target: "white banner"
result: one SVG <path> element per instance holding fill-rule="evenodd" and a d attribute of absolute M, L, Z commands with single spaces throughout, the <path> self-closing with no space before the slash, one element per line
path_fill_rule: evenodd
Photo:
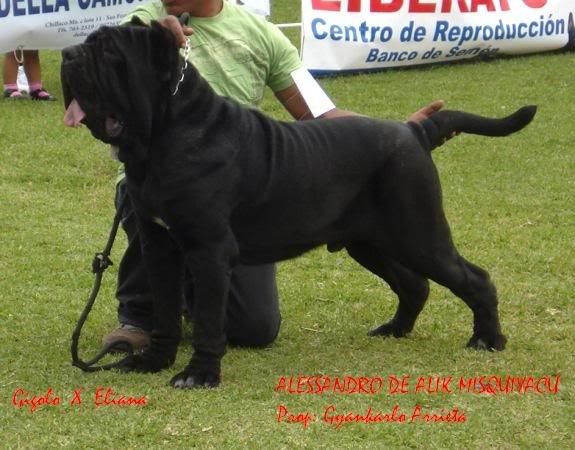
<path fill-rule="evenodd" d="M 106 25 L 111 26 L 118 25 L 123 17 L 137 6 L 150 0 L 0 0 L 0 52 L 6 52 L 21 47 L 25 49 L 60 49 L 69 45 L 83 42 L 88 35 L 99 26 Z M 269 15 L 270 8 L 268 0 L 229 0 L 242 5 L 255 12 L 262 15 Z"/>
<path fill-rule="evenodd" d="M 314 73 L 381 69 L 400 66 L 444 62 L 489 55 L 531 53 L 566 48 L 575 49 L 575 27 L 574 22 L 575 0 L 302 0 L 302 59 L 305 66 Z"/>

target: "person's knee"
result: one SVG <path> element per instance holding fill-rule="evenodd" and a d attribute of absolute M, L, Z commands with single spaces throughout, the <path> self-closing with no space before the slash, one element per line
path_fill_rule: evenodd
<path fill-rule="evenodd" d="M 233 346 L 250 347 L 265 347 L 271 345 L 278 336 L 281 323 L 281 316 L 279 313 L 276 315 L 254 315 L 247 317 L 243 320 L 228 324 L 227 334 L 229 344 Z"/>

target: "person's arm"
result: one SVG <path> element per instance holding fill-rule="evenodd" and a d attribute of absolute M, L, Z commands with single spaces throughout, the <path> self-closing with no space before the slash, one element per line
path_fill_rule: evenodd
<path fill-rule="evenodd" d="M 275 92 L 275 96 L 295 120 L 308 120 L 314 118 L 303 97 L 295 83 L 288 88 Z M 419 122 L 429 117 L 429 116 L 443 108 L 444 104 L 444 100 L 437 100 L 413 113 L 408 119 L 408 121 Z M 319 116 L 319 118 L 325 118 L 329 119 L 338 117 L 355 116 L 362 115 L 351 111 L 344 110 L 337 107 Z"/>
<path fill-rule="evenodd" d="M 285 89 L 275 92 L 275 96 L 295 120 L 305 120 L 314 119 L 314 118 L 302 94 L 296 84 L 294 84 Z M 341 110 L 336 107 L 319 116 L 319 118 L 329 118 L 349 116 L 359 114 L 349 111 Z"/>

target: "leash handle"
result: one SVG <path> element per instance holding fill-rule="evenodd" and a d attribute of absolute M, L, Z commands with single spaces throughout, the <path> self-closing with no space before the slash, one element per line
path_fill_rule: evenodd
<path fill-rule="evenodd" d="M 72 335 L 72 343 L 71 347 L 72 361 L 72 365 L 79 368 L 85 372 L 92 372 L 111 369 L 118 367 L 125 361 L 132 357 L 133 351 L 130 345 L 126 342 L 128 350 L 128 355 L 121 360 L 117 362 L 99 366 L 93 366 L 110 352 L 111 348 L 115 347 L 119 343 L 117 342 L 106 345 L 95 357 L 88 361 L 82 361 L 79 357 L 78 352 L 79 340 L 82 329 L 94 304 L 101 286 L 103 274 L 108 267 L 113 264 L 109 257 L 125 207 L 127 196 L 127 191 L 120 201 L 113 222 L 109 235 L 107 243 L 103 252 L 96 254 L 92 263 L 92 271 L 96 276 L 93 288 L 86 305 L 77 323 Z"/>

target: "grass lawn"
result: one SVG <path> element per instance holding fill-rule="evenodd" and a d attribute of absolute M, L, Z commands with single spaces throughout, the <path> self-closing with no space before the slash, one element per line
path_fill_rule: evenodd
<path fill-rule="evenodd" d="M 507 350 L 498 354 L 465 350 L 472 323 L 471 311 L 448 291 L 436 285 L 414 331 L 406 340 L 368 338 L 366 331 L 390 318 L 397 303 L 389 288 L 342 253 L 329 254 L 323 249 L 278 266 L 284 324 L 275 345 L 263 350 L 230 349 L 223 360 L 223 386 L 212 391 L 178 391 L 168 387 L 168 379 L 185 365 L 192 347 L 184 341 L 174 368 L 156 375 L 124 375 L 114 372 L 85 374 L 70 365 L 70 336 L 92 285 L 91 257 L 103 247 L 111 223 L 116 163 L 109 158 L 106 146 L 93 139 L 87 130 L 66 129 L 62 123 L 63 107 L 59 81 L 59 51 L 42 51 L 45 86 L 60 99 L 51 103 L 0 101 L 0 343 L 0 448 L 274 448 L 395 448 L 472 449 L 575 448 L 575 425 L 573 293 L 575 289 L 575 109 L 573 79 L 575 60 L 570 54 L 548 54 L 321 79 L 322 85 L 339 107 L 375 116 L 402 120 L 432 99 L 444 98 L 449 107 L 500 117 L 527 103 L 540 105 L 535 121 L 522 132 L 502 140 L 461 135 L 433 153 L 443 184 L 445 208 L 457 246 L 468 259 L 489 270 L 499 290 L 502 327 L 509 340 Z M 284 376 L 364 377 L 384 383 L 372 394 L 297 394 L 274 390 Z M 548 378 L 561 381 L 557 393 L 461 393 L 458 380 L 482 376 Z M 114 288 L 117 264 L 107 272 L 100 298 L 85 328 L 80 348 L 84 360 L 99 349 L 101 337 L 115 325 Z M 349 412 L 365 415 L 370 407 L 373 413 L 405 412 L 406 422 L 331 424 L 322 419 Z M 146 406 L 98 406 L 94 395 L 109 388 L 118 396 L 146 397 Z M 275 22 L 297 22 L 300 8 L 290 1 L 274 1 Z M 456 408 L 464 423 L 426 423 L 423 419 L 410 420 L 414 411 L 444 415 Z M 451 392 L 415 392 L 421 377 L 441 377 Z M 18 408 L 12 400 L 47 395 L 61 404 Z M 269 95 L 263 109 L 280 119 L 286 117 Z M 307 426 L 278 419 L 278 412 L 287 411 L 296 419 L 311 418 Z M 118 263 L 126 241 L 119 237 L 111 259 Z M 402 394 L 393 379 L 405 381 Z"/>

